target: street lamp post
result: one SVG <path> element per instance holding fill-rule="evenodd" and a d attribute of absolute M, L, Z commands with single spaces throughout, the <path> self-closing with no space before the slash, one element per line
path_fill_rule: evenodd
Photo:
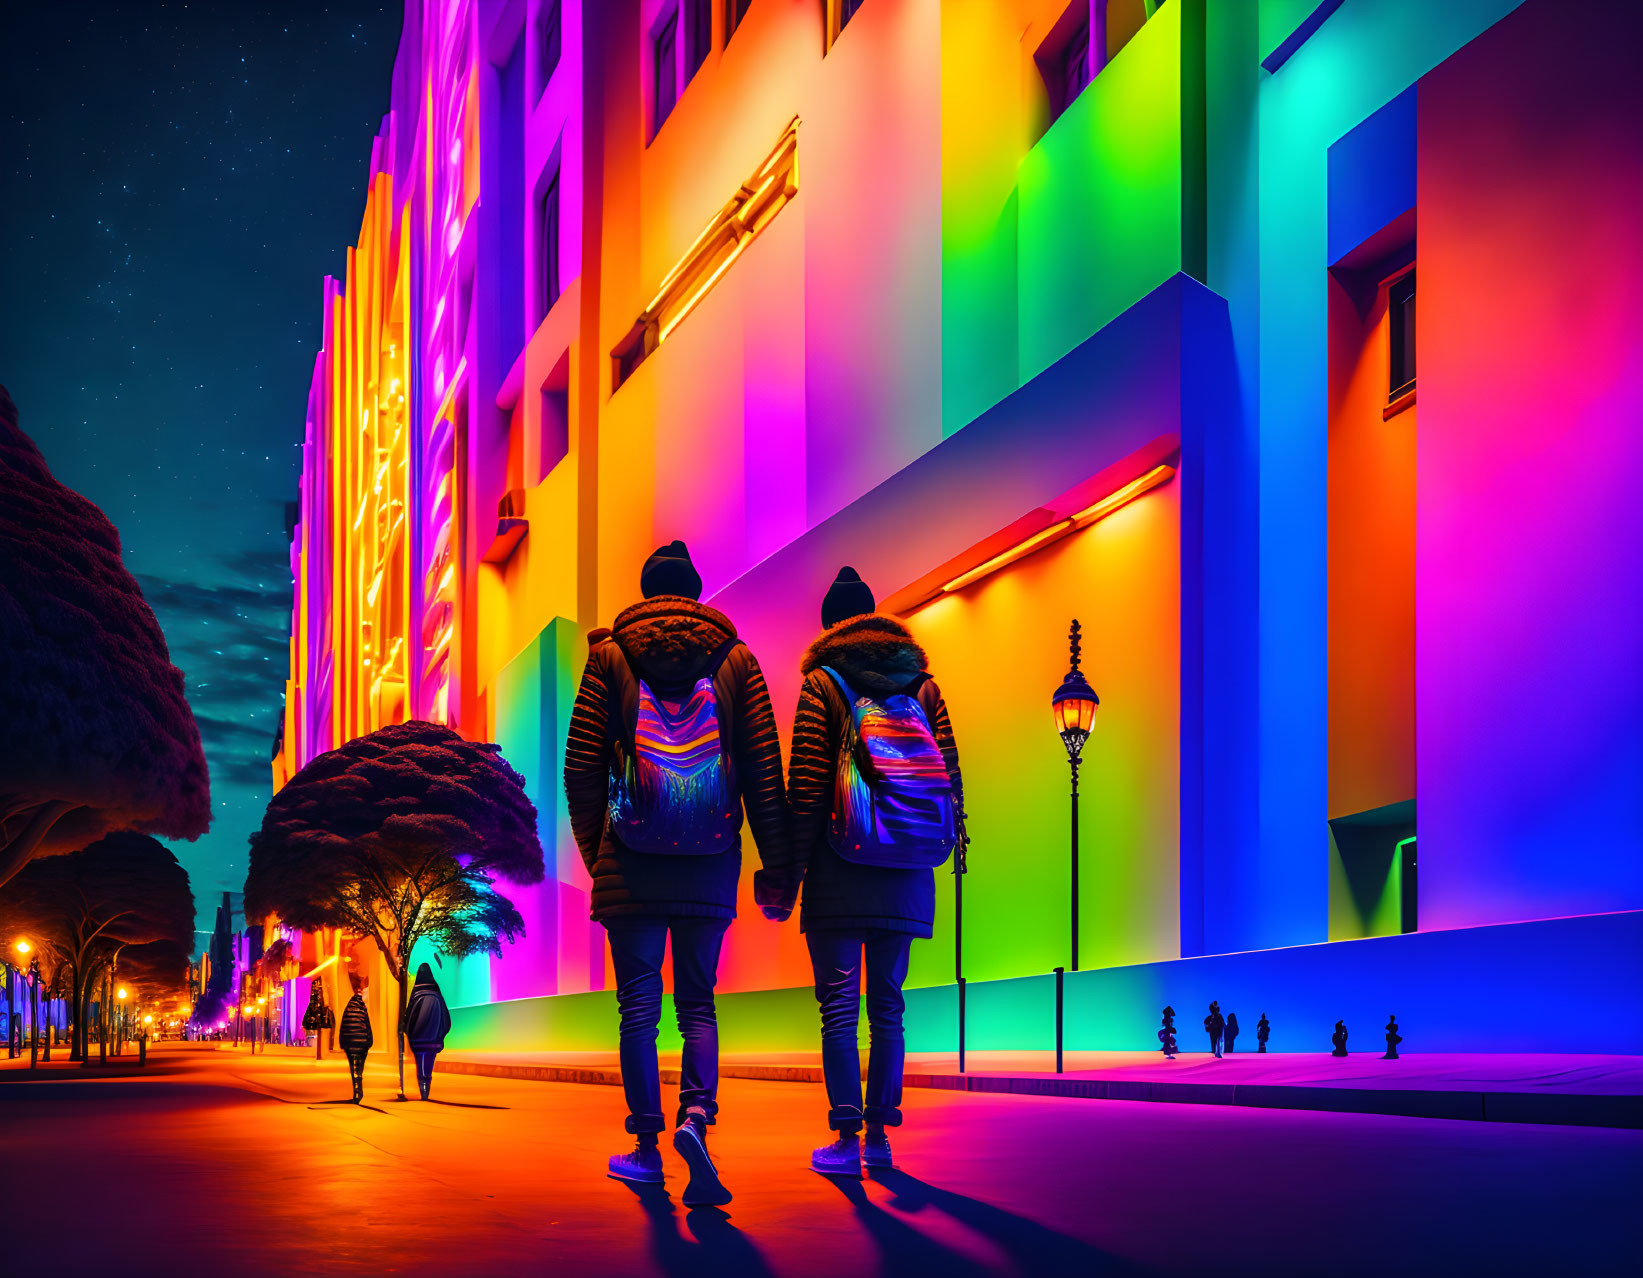
<path fill-rule="evenodd" d="M 1070 667 L 1068 675 L 1053 695 L 1052 706 L 1056 729 L 1066 749 L 1071 775 L 1070 860 L 1070 969 L 1075 972 L 1079 970 L 1079 875 L 1078 782 L 1081 751 L 1090 734 L 1099 700 L 1080 669 L 1081 647 L 1081 625 L 1075 618 L 1069 628 Z"/>
<path fill-rule="evenodd" d="M 117 989 L 118 1008 L 115 1026 L 115 1056 L 121 1055 L 123 1050 L 123 1036 L 125 1028 L 126 1002 L 128 991 L 123 985 Z"/>

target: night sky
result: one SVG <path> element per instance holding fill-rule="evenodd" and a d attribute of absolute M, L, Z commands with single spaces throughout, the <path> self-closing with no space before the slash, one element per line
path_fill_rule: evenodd
<path fill-rule="evenodd" d="M 58 479 L 100 505 L 120 531 L 128 563 L 158 617 L 185 680 L 209 761 L 215 819 L 202 840 L 172 845 L 190 874 L 204 929 L 223 890 L 242 888 L 247 840 L 270 796 L 269 764 L 286 674 L 290 589 L 283 503 L 296 497 L 305 401 L 320 336 L 322 277 L 344 274 L 346 249 L 358 236 L 371 143 L 386 107 L 403 9 L 396 3 L 315 4 L 201 0 L 191 4 L 22 4 L 8 12 L 0 139 L 0 376 Z"/>

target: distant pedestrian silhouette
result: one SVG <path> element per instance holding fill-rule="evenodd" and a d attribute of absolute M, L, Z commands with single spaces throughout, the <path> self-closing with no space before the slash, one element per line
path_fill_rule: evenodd
<path fill-rule="evenodd" d="M 1346 1045 L 1348 1037 L 1348 1033 L 1343 1020 L 1337 1020 L 1332 1040 L 1334 1047 L 1332 1055 L 1336 1057 L 1346 1057 L 1348 1054 Z"/>
<path fill-rule="evenodd" d="M 1222 1038 L 1226 1023 L 1217 1001 L 1212 1001 L 1209 1007 L 1209 1013 L 1204 1019 L 1204 1027 L 1209 1036 L 1212 1053 L 1218 1058 L 1222 1056 Z"/>
<path fill-rule="evenodd" d="M 356 976 L 353 980 L 354 992 L 342 1015 L 339 1033 L 339 1044 L 348 1060 L 353 1088 L 353 1101 L 358 1104 L 363 1098 L 363 1073 L 367 1054 L 374 1044 L 374 1035 L 363 996 L 367 983 Z"/>
<path fill-rule="evenodd" d="M 1174 1059 L 1178 1049 L 1175 1024 L 1174 1025 L 1175 1012 L 1172 1006 L 1166 1006 L 1162 1013 L 1162 1028 L 1156 1033 L 1161 1045 L 1161 1050 L 1167 1059 Z"/>
<path fill-rule="evenodd" d="M 1228 1013 L 1224 1030 L 1224 1051 L 1230 1055 L 1235 1049 L 1235 1040 L 1239 1032 L 1239 1028 L 1236 1013 Z"/>
<path fill-rule="evenodd" d="M 415 1058 L 420 1098 L 428 1101 L 435 1058 L 442 1049 L 453 1022 L 446 1002 L 428 963 L 419 966 L 415 984 L 406 1007 L 404 1027 L 407 1042 Z"/>
<path fill-rule="evenodd" d="M 1385 1036 L 1387 1048 L 1383 1058 L 1393 1060 L 1399 1059 L 1398 1046 L 1403 1040 L 1394 1014 L 1389 1014 L 1389 1020 L 1385 1029 Z"/>
<path fill-rule="evenodd" d="M 1264 1011 L 1257 1024 L 1257 1031 L 1258 1053 L 1266 1053 L 1270 1030 L 1270 1024 Z"/>

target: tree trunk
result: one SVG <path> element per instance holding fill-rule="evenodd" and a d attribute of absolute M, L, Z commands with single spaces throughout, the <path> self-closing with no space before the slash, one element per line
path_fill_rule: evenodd
<path fill-rule="evenodd" d="M 70 1029 L 70 1053 L 69 1057 L 71 1061 L 83 1059 L 83 1051 L 81 1047 L 83 1014 L 84 973 L 79 963 L 74 963 L 71 967 L 70 973 L 72 1017 L 72 1023 Z"/>
<path fill-rule="evenodd" d="M 399 1088 L 399 1098 L 405 1101 L 404 1076 L 405 1050 L 404 1023 L 409 991 L 409 976 L 407 963 L 399 963 L 394 966 L 398 990 L 398 1001 L 396 1021 L 396 1042 L 398 1062 Z"/>

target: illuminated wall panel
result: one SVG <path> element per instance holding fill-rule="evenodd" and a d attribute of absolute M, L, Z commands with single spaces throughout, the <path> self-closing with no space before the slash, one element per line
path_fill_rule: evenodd
<path fill-rule="evenodd" d="M 1643 434 L 1638 428 L 1643 392 L 1643 252 L 1635 212 L 1643 203 L 1643 151 L 1634 122 L 1643 114 L 1643 92 L 1621 35 L 1637 15 L 1627 4 L 1600 4 L 1581 13 L 1591 35 L 1561 56 L 1547 56 L 1569 36 L 1558 6 L 1528 5 L 1421 82 L 1419 103 L 1420 315 L 1422 348 L 1417 591 L 1417 748 L 1425 926 L 1449 927 L 1643 906 L 1643 593 L 1636 586 L 1643 545 Z"/>

